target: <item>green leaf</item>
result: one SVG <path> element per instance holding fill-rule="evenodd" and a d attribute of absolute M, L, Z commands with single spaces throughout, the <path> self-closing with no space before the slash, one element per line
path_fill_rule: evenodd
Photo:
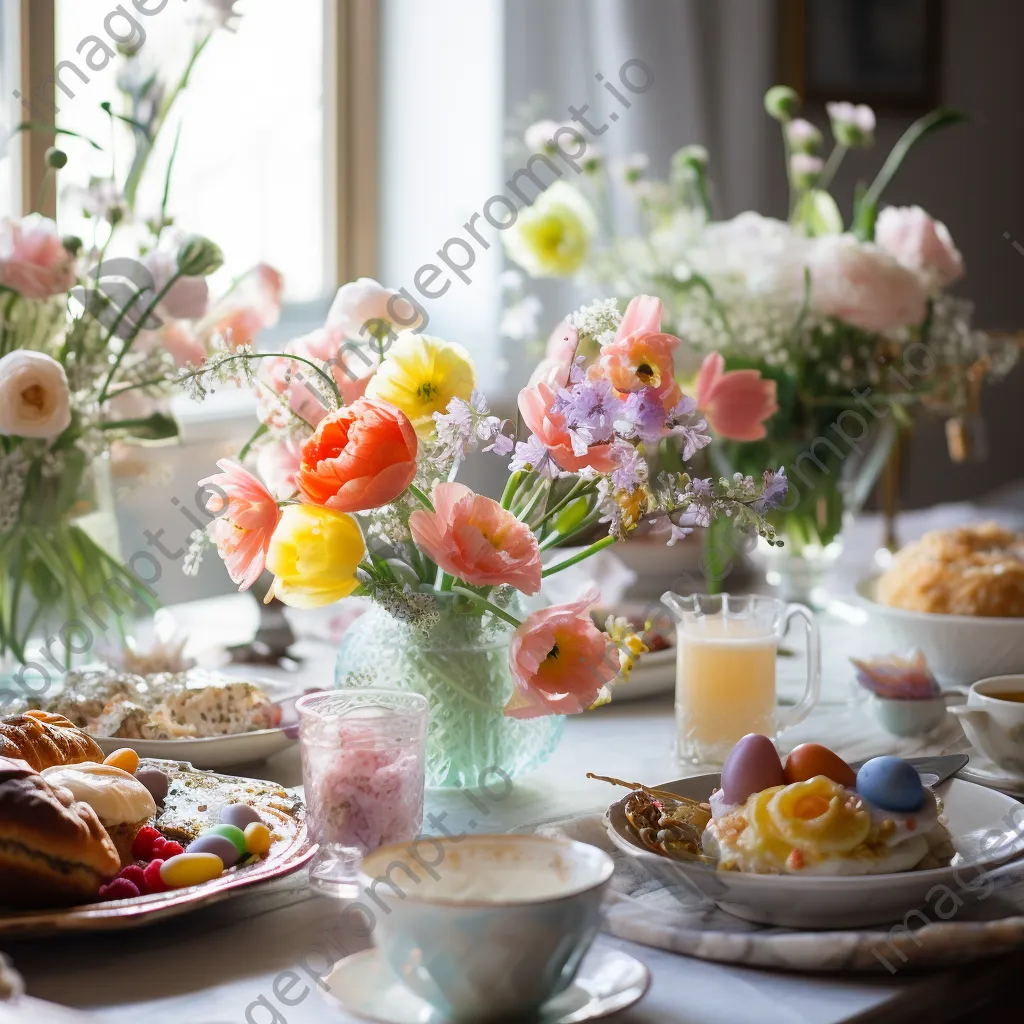
<path fill-rule="evenodd" d="M 52 123 L 34 120 L 28 120 L 20 123 L 11 131 L 12 135 L 22 131 L 43 131 L 60 135 L 67 135 L 81 139 L 98 151 L 102 151 L 103 147 L 87 136 L 81 133 L 72 130 L 59 128 Z"/>
<path fill-rule="evenodd" d="M 912 148 L 918 141 L 936 130 L 967 121 L 969 116 L 959 111 L 941 108 L 925 115 L 910 125 L 895 145 L 872 183 L 855 206 L 853 230 L 860 240 L 872 240 L 874 233 L 874 225 L 881 196 L 893 179 Z"/>
<path fill-rule="evenodd" d="M 116 431 L 125 435 L 123 439 L 131 443 L 145 443 L 162 442 L 175 439 L 179 436 L 179 426 L 174 418 L 162 412 L 155 412 L 146 417 L 113 421 L 107 422 L 101 425 L 102 429 L 109 431 Z"/>
<path fill-rule="evenodd" d="M 811 236 L 841 234 L 844 228 L 842 215 L 834 199 L 828 192 L 818 189 L 809 189 L 800 199 L 797 210 L 797 218 Z"/>
<path fill-rule="evenodd" d="M 586 495 L 575 499 L 559 512 L 554 521 L 554 528 L 560 535 L 566 535 L 575 531 L 586 518 L 589 512 L 590 501 Z"/>

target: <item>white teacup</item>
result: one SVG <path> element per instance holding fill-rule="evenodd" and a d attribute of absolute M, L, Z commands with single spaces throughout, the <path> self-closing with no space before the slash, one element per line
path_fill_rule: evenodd
<path fill-rule="evenodd" d="M 992 677 L 978 681 L 970 687 L 967 704 L 950 707 L 948 711 L 958 717 L 968 738 L 973 745 L 998 766 L 1011 773 L 1024 777 L 1024 673 Z M 1018 699 L 1010 699 L 1005 695 L 1016 695 Z"/>
<path fill-rule="evenodd" d="M 398 979 L 449 1019 L 460 1024 L 529 1015 L 569 987 L 599 928 L 602 896 L 614 870 L 611 858 L 597 848 L 575 841 L 520 834 L 459 836 L 384 847 L 363 858 L 360 880 L 364 895 L 379 909 L 372 937 Z"/>

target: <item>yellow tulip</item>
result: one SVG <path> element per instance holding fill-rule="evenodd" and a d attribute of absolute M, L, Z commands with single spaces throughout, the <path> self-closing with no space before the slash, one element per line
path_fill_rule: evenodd
<path fill-rule="evenodd" d="M 476 372 L 468 353 L 461 345 L 445 342 L 439 338 L 402 331 L 388 351 L 383 362 L 367 386 L 366 395 L 389 403 L 404 412 L 420 436 L 429 437 L 435 427 L 433 413 L 446 411 L 451 400 L 456 397 L 468 401 L 476 384 Z"/>
<path fill-rule="evenodd" d="M 295 504 L 284 507 L 280 520 L 273 534 L 267 555 L 266 567 L 276 575 L 270 593 L 287 605 L 302 608 L 315 608 L 330 604 L 350 595 L 359 583 L 354 573 L 365 552 L 365 544 L 360 530 L 353 516 L 319 506 Z"/>
<path fill-rule="evenodd" d="M 518 218 L 502 235 L 509 256 L 533 277 L 570 277 L 587 260 L 591 241 L 597 229 L 597 219 L 592 208 L 580 191 L 564 182 L 556 182 L 536 198 L 531 206 L 520 210 Z"/>

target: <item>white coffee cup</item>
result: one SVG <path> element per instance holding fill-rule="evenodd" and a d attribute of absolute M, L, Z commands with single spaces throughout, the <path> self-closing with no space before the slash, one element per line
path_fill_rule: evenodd
<path fill-rule="evenodd" d="M 970 688 L 966 705 L 958 705 L 946 709 L 959 718 L 965 733 L 972 744 L 999 767 L 1013 774 L 1024 777 L 1024 673 L 986 678 L 975 683 Z M 1021 700 L 1000 699 L 999 694 L 1020 694 Z"/>
<path fill-rule="evenodd" d="M 362 904 L 376 908 L 373 939 L 397 978 L 449 1020 L 463 1024 L 535 1014 L 543 1004 L 569 987 L 599 928 L 602 897 L 614 870 L 610 856 L 595 847 L 569 840 L 517 834 L 457 836 L 386 846 L 364 857 L 361 869 Z"/>

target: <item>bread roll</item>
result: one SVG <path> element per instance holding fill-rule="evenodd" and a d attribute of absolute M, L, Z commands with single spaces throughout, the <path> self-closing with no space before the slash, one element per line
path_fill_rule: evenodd
<path fill-rule="evenodd" d="M 95 898 L 101 885 L 115 876 L 120 868 L 120 857 L 92 808 L 75 800 L 68 790 L 51 786 L 23 760 L 0 757 L 0 905 L 37 908 L 89 902 Z"/>
<path fill-rule="evenodd" d="M 21 715 L 7 716 L 0 720 L 0 757 L 20 759 L 37 771 L 56 765 L 80 763 L 86 761 L 102 761 L 105 755 L 94 740 L 63 716 L 40 711 L 28 711 Z"/>

